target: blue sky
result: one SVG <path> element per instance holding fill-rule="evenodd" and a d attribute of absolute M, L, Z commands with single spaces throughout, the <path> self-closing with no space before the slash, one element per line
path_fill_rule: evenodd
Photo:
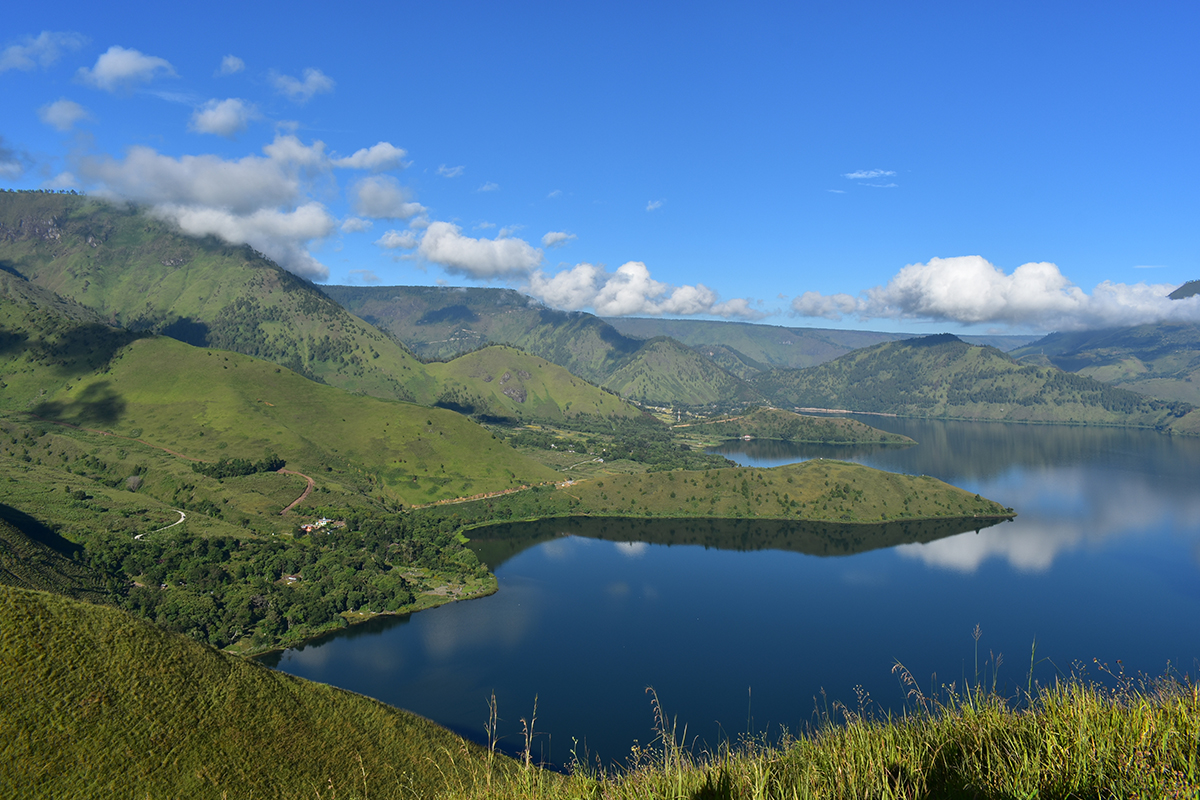
<path fill-rule="evenodd" d="M 15 188 L 68 187 L 141 202 L 186 230 L 251 243 L 299 274 L 328 283 L 492 285 L 522 288 L 551 305 L 603 313 L 759 320 L 772 324 L 924 331 L 1038 331 L 1200 317 L 1200 301 L 1165 302 L 1164 292 L 1200 275 L 1197 138 L 1200 12 L 1194 4 L 794 4 L 434 4 L 125 4 L 66 3 L 8 9 L 0 43 L 0 184 Z"/>

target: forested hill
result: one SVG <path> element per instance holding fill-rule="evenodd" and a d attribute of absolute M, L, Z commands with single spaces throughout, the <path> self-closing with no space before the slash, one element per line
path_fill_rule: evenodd
<path fill-rule="evenodd" d="M 1051 364 L 1061 369 L 1165 400 L 1177 400 L 1200 405 L 1200 325 L 1192 323 L 1159 323 L 1130 327 L 1090 331 L 1053 333 L 1013 352 L 1014 357 L 1025 364 Z"/>
<path fill-rule="evenodd" d="M 917 416 L 1037 422 L 1111 424 L 1165 427 L 1192 410 L 1191 405 L 1156 400 L 1048 366 L 1023 366 L 995 348 L 972 346 L 949 334 L 885 343 L 853 352 L 829 363 L 803 370 L 774 370 L 753 381 L 757 389 L 778 405 L 789 407 L 843 409 Z"/>
<path fill-rule="evenodd" d="M 424 358 L 448 358 L 491 342 L 513 345 L 569 370 L 573 374 L 632 399 L 650 404 L 695 406 L 723 402 L 745 402 L 759 399 L 753 389 L 706 357 L 676 342 L 662 337 L 646 341 L 625 336 L 603 320 L 591 314 L 553 310 L 527 296 L 507 289 L 403 286 L 381 287 L 325 286 L 322 290 L 352 313 L 396 336 Z"/>
<path fill-rule="evenodd" d="M 0 192 L 0 268 L 98 312 L 107 322 L 132 330 L 160 333 L 190 344 L 234 351 L 276 362 L 315 380 L 380 397 L 412 400 L 430 389 L 430 380 L 418 360 L 395 340 L 348 313 L 311 284 L 291 274 L 248 247 L 227 245 L 213 237 L 192 238 L 135 208 L 68 194 Z"/>

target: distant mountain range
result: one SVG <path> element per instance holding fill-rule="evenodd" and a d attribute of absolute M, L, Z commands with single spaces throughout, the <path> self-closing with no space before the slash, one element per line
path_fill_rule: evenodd
<path fill-rule="evenodd" d="M 191 345 L 229 350 L 274 362 L 318 382 L 374 397 L 471 408 L 491 418 L 559 420 L 575 414 L 635 416 L 639 410 L 555 365 L 514 352 L 474 354 L 457 364 L 425 364 L 397 339 L 352 315 L 312 284 L 290 274 L 250 248 L 229 246 L 211 237 L 200 239 L 184 236 L 166 224 L 136 210 L 68 194 L 0 193 L 0 270 L 59 296 L 65 313 L 90 315 L 89 319 L 134 331 L 163 334 Z"/>
<path fill-rule="evenodd" d="M 828 363 L 803 370 L 774 370 L 758 377 L 753 384 L 765 396 L 780 406 L 890 413 L 908 416 L 1083 424 L 1129 424 L 1161 428 L 1169 427 L 1192 411 L 1190 404 L 1157 400 L 1049 366 L 1023 365 L 995 348 L 970 345 L 950 333 L 881 344 L 857 350 Z"/>
<path fill-rule="evenodd" d="M 1200 325 L 1161 323 L 1132 327 L 1080 332 L 1054 333 L 1010 353 L 1023 364 L 1052 365 L 1061 369 L 1154 397 L 1200 405 Z M 1200 281 L 1182 286 L 1180 292 L 1193 284 L 1200 290 Z"/>

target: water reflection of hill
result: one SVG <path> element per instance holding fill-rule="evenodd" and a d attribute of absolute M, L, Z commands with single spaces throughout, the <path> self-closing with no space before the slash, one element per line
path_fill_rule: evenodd
<path fill-rule="evenodd" d="M 993 525 L 997 521 L 966 518 L 920 521 L 899 521 L 872 525 L 823 523 L 795 521 L 718 519 L 708 520 L 677 519 L 571 518 L 518 523 L 504 523 L 471 531 L 469 547 L 492 570 L 523 551 L 549 540 L 568 535 L 618 542 L 639 542 L 670 545 L 699 545 L 708 548 L 741 551 L 776 549 L 820 556 L 843 556 L 910 543 L 924 543 Z"/>
<path fill-rule="evenodd" d="M 886 451 L 898 451 L 910 448 L 914 444 L 882 444 L 874 443 L 866 444 L 838 445 L 807 443 L 795 443 L 781 440 L 761 439 L 748 440 L 732 440 L 708 449 L 708 452 L 720 454 L 742 454 L 756 461 L 772 464 L 781 464 L 813 458 L 825 458 L 843 460 L 857 460 Z"/>

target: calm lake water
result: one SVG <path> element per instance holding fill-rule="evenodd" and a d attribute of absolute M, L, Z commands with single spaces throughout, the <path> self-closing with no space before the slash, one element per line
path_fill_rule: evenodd
<path fill-rule="evenodd" d="M 560 521 L 491 529 L 472 544 L 500 579 L 497 595 L 361 626 L 271 658 L 268 663 L 286 672 L 343 687 L 415 711 L 474 739 L 484 740 L 489 698 L 495 692 L 505 750 L 520 748 L 521 718 L 529 719 L 537 699 L 535 751 L 550 763 L 564 764 L 576 753 L 622 762 L 634 743 L 653 740 L 652 686 L 666 711 L 698 746 L 754 734 L 803 729 L 837 701 L 857 709 L 860 689 L 875 709 L 902 710 L 906 696 L 891 668 L 901 662 L 928 688 L 974 678 L 976 651 L 972 630 L 978 623 L 980 673 L 999 660 L 999 685 L 1013 691 L 1026 683 L 1036 641 L 1035 677 L 1043 682 L 1074 670 L 1099 675 L 1094 659 L 1129 672 L 1197 674 L 1200 659 L 1200 441 L 1141 431 L 863 418 L 868 424 L 910 436 L 920 444 L 905 448 L 829 448 L 761 442 L 733 442 L 719 451 L 743 465 L 771 466 L 818 457 L 841 458 L 892 471 L 931 475 L 1016 509 L 1017 520 L 962 534 L 944 525 L 870 528 L 674 522 Z"/>

